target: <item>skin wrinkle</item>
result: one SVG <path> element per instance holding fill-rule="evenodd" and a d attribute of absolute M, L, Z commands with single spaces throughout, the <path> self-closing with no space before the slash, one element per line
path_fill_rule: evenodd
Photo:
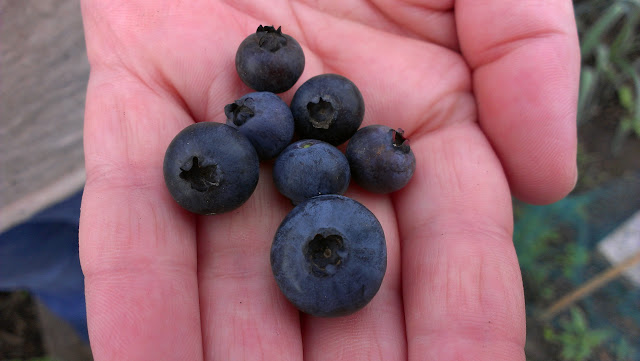
<path fill-rule="evenodd" d="M 293 16 L 292 17 L 295 21 L 301 34 L 300 40 L 299 43 L 301 44 L 305 44 L 305 46 L 309 46 L 311 49 L 309 38 L 306 33 L 302 24 L 302 21 L 295 8 L 294 4 L 291 1 L 289 4 L 289 8 Z M 304 53 L 306 58 L 307 51 L 306 53 L 305 48 L 305 47 L 301 45 L 303 49 L 303 53 Z M 298 83 L 301 84 L 303 83 Z"/>
<path fill-rule="evenodd" d="M 163 272 L 160 277 L 151 270 L 146 270 L 142 273 L 138 273 L 138 277 L 132 278 L 130 272 L 126 277 L 123 272 L 123 277 L 108 278 L 108 282 L 101 282 L 95 279 L 90 278 L 86 280 L 101 287 L 92 289 L 87 298 L 93 298 L 106 301 L 102 308 L 98 306 L 98 310 L 108 310 L 108 312 L 94 312 L 95 316 L 91 323 L 111 322 L 117 320 L 119 327 L 131 327 L 136 334 L 147 336 L 151 332 L 145 326 L 147 321 L 155 311 L 155 305 L 163 299 L 169 297 L 174 298 L 178 295 L 187 295 L 184 289 L 188 286 L 177 276 L 181 274 Z M 132 340 L 124 336 L 116 335 L 108 340 L 107 344 L 111 345 L 120 343 L 121 347 L 113 349 L 116 356 L 119 349 L 130 349 Z M 135 309 L 119 306 L 127 304 L 135 304 L 139 306 Z M 168 279 L 178 281 L 170 284 L 175 287 L 166 288 Z M 175 302 L 181 307 L 185 302 Z M 123 357 L 116 357 L 116 359 L 123 359 Z M 188 340 L 193 343 L 197 340 Z M 189 296 L 184 296 L 188 300 Z"/>
<path fill-rule="evenodd" d="M 119 66 L 123 63 L 121 55 L 118 51 L 99 51 L 97 44 L 92 38 L 94 32 L 99 33 L 103 36 L 102 41 L 107 43 L 107 48 L 113 49 L 117 48 L 116 36 L 113 28 L 109 22 L 103 17 L 99 15 L 98 9 L 92 8 L 86 5 L 86 2 L 82 2 L 83 24 L 85 28 L 87 49 L 87 56 L 92 68 L 92 73 L 94 73 L 93 69 L 100 64 L 108 68 L 112 67 L 115 65 Z M 100 31 L 95 29 L 99 29 L 101 24 L 107 27 L 109 31 Z M 98 54 L 103 56 L 92 56 Z M 92 20 L 87 20 L 88 17 Z"/>
<path fill-rule="evenodd" d="M 105 220 L 101 228 L 109 231 L 103 231 L 103 238 L 111 241 L 92 245 L 96 252 L 94 257 L 81 257 L 85 278 L 90 277 L 95 273 L 98 278 L 100 274 L 116 273 L 126 271 L 136 274 L 138 270 L 154 266 L 169 268 L 175 272 L 179 268 L 189 267 L 189 271 L 195 271 L 188 262 L 175 263 L 184 258 L 172 257 L 151 258 L 146 254 L 145 247 L 165 247 L 181 239 L 184 235 L 178 231 L 174 231 L 174 223 L 166 224 L 157 220 L 168 217 L 164 215 L 155 214 L 164 208 L 155 204 L 152 198 L 148 198 L 151 192 L 141 190 L 132 192 L 120 191 L 123 195 L 135 204 L 139 201 L 146 205 L 132 209 L 127 206 L 119 208 L 119 212 L 116 220 L 109 222 Z M 152 217 L 141 218 L 139 215 L 144 213 L 143 209 L 152 211 Z M 81 256 L 87 251 L 82 246 Z M 139 242 L 144 239 L 149 240 L 143 244 Z M 167 237 L 158 237 L 165 233 Z M 186 217 L 192 217 L 186 213 Z"/>
<path fill-rule="evenodd" d="M 85 153 L 102 155 L 109 154 L 125 154 L 124 160 L 117 162 L 113 160 L 116 156 L 106 158 L 90 157 L 86 162 L 86 170 L 88 181 L 94 182 L 96 177 L 103 177 L 105 182 L 109 182 L 112 185 L 119 184 L 123 186 L 136 188 L 147 187 L 151 179 L 157 179 L 158 183 L 164 183 L 163 178 L 154 178 L 147 176 L 158 171 L 154 167 L 150 169 L 146 158 L 141 158 L 131 149 L 145 145 L 149 148 L 155 148 L 155 144 L 139 143 L 138 132 L 146 129 L 136 121 L 124 121 L 127 117 L 131 118 L 138 114 L 146 112 L 145 108 L 137 103 L 131 103 L 131 97 L 125 96 L 110 98 L 106 96 L 98 103 L 86 105 L 88 107 L 99 106 L 101 113 L 111 115 L 110 121 L 98 126 L 107 127 L 110 133 L 116 133 L 118 138 L 126 139 L 117 153 L 108 148 L 93 149 L 93 143 L 85 142 Z M 127 88 L 126 86 L 116 87 L 114 82 L 101 82 L 95 85 L 94 81 L 101 81 L 92 76 L 89 97 L 94 93 L 108 95 Z M 141 84 L 130 79 L 126 76 L 115 78 L 124 84 Z M 145 87 L 137 91 L 143 92 L 149 89 Z M 109 99 L 113 100 L 108 103 L 103 103 Z M 150 121 L 142 117 L 142 121 Z M 92 108 L 86 111 L 91 112 Z"/>
<path fill-rule="evenodd" d="M 529 43 L 559 36 L 564 38 L 567 34 L 554 29 L 542 29 L 533 32 L 521 34 L 517 34 L 512 37 L 503 39 L 495 43 L 486 46 L 486 50 L 482 51 L 476 51 L 481 55 L 476 55 L 470 59 L 466 57 L 472 69 L 475 70 L 482 67 L 487 64 L 492 64 L 498 61 L 502 58 L 523 47 L 527 47 Z"/>
<path fill-rule="evenodd" d="M 400 35 L 410 36 L 414 38 L 433 43 L 452 50 L 458 50 L 459 45 L 457 37 L 455 33 L 455 20 L 452 7 L 445 6 L 438 8 L 433 7 L 423 4 L 411 4 L 407 1 L 402 1 L 405 5 L 399 4 L 395 1 L 383 0 L 374 0 L 366 2 L 375 4 L 375 7 L 396 25 L 400 28 L 404 25 L 412 29 L 404 33 L 396 31 Z M 397 16 L 398 20 L 394 20 Z M 385 6 L 381 5 L 383 2 Z"/>
<path fill-rule="evenodd" d="M 518 269 L 509 270 L 493 267 L 504 264 L 504 257 L 499 257 L 495 254 L 485 253 L 480 253 L 480 258 L 476 260 L 473 255 L 478 249 L 487 246 L 478 244 L 466 250 L 467 255 L 460 255 L 460 250 L 444 254 L 442 261 L 430 257 L 428 262 L 435 262 L 432 266 L 425 264 L 431 270 L 426 273 L 432 277 L 440 279 L 448 295 L 446 307 L 433 321 L 448 319 L 448 329 L 454 328 L 455 323 L 450 321 L 455 320 L 462 323 L 461 331 L 466 328 L 472 335 L 473 331 L 466 322 L 477 320 L 484 322 L 483 320 L 492 320 L 495 327 L 505 322 L 495 322 L 499 319 L 505 321 L 509 319 L 510 310 L 501 310 L 496 313 L 496 306 L 504 303 L 504 295 L 493 293 L 497 285 L 504 283 L 506 276 Z M 459 270 L 450 267 L 450 263 L 444 257 L 458 257 L 456 262 L 462 258 L 467 257 L 465 263 L 471 268 L 481 267 L 479 275 L 480 282 L 473 279 L 463 280 L 465 269 Z M 465 239 L 464 235 L 456 236 L 447 234 L 447 239 Z M 521 300 L 510 299 L 506 304 L 512 306 L 518 304 Z M 516 335 L 510 328 L 505 334 Z M 435 327 L 432 332 L 441 332 L 441 328 Z M 479 300 L 481 301 L 477 303 L 467 301 Z M 491 256 L 490 262 L 484 258 Z M 430 330 L 426 324 L 423 329 Z M 441 272 L 449 276 L 440 276 Z"/>
<path fill-rule="evenodd" d="M 162 68 L 154 67 L 149 68 L 143 64 L 155 64 L 156 62 L 147 60 L 152 58 L 157 52 L 149 50 L 149 56 L 140 60 L 142 65 L 135 67 L 128 66 L 128 62 L 122 60 L 125 58 L 136 58 L 133 56 L 126 56 L 126 49 L 121 49 L 121 51 L 112 52 L 108 52 L 116 55 L 117 59 L 109 63 L 105 62 L 103 58 L 91 59 L 91 67 L 104 66 L 115 74 L 122 73 L 131 77 L 140 84 L 143 84 L 147 90 L 163 98 L 169 97 L 182 109 L 186 112 L 189 117 L 193 119 L 193 113 L 188 104 L 181 95 L 181 93 L 170 79 Z M 111 23 L 107 23 L 109 30 L 108 34 L 112 34 L 113 44 L 124 43 L 118 36 Z M 143 31 L 132 31 L 135 29 L 129 29 L 129 31 L 124 30 L 128 38 L 132 37 L 137 39 L 136 34 L 147 34 Z M 137 23 L 134 25 L 142 29 L 149 28 L 148 24 L 141 24 Z M 121 24 L 123 28 L 134 27 L 127 23 Z M 142 39 L 138 39 L 138 43 L 145 44 L 149 42 Z M 132 81 L 131 83 L 136 83 L 136 81 Z M 151 33 L 151 37 L 155 34 Z M 141 75 L 146 73 L 146 76 Z"/>
<path fill-rule="evenodd" d="M 427 354 L 410 354 L 410 359 L 435 361 L 446 360 L 470 360 L 469 355 L 473 355 L 472 360 L 513 361 L 515 356 L 519 359 L 525 360 L 524 349 L 520 344 L 516 344 L 499 340 L 497 341 L 486 342 L 479 345 L 477 340 L 457 337 L 452 337 L 448 334 L 434 335 L 434 338 L 442 341 L 438 343 L 442 347 L 436 348 L 431 347 L 432 343 L 423 338 L 418 338 L 413 341 L 422 347 L 420 348 L 432 350 Z"/>
<path fill-rule="evenodd" d="M 426 5 L 393 2 L 383 1 L 351 1 L 348 5 L 342 0 L 338 6 L 347 8 L 340 8 L 337 12 L 335 8 L 327 9 L 336 5 L 332 2 L 307 0 L 295 2 L 297 3 L 345 20 L 357 23 L 370 24 L 376 24 L 376 28 L 405 37 L 409 37 L 434 42 L 446 47 L 457 48 L 456 42 L 446 41 L 454 37 L 454 26 L 443 26 L 442 23 L 454 22 L 450 6 L 440 9 Z M 415 21 L 407 23 L 407 16 L 413 16 Z M 353 10 L 357 9 L 359 13 L 370 11 L 363 15 L 355 14 Z M 441 32 L 435 37 L 429 37 L 430 33 Z M 442 31 L 443 28 L 450 28 L 450 30 Z M 426 30 L 418 31 L 426 26 Z M 401 18 L 404 13 L 406 18 Z"/>
<path fill-rule="evenodd" d="M 405 36 L 409 36 L 414 38 L 418 38 L 420 34 L 414 31 L 416 30 L 407 31 L 403 29 L 402 24 L 396 21 L 393 16 L 387 11 L 383 10 L 381 6 L 376 1 L 372 0 L 365 1 L 370 4 L 373 8 L 376 13 L 389 22 L 394 29 L 394 33 Z"/>
<path fill-rule="evenodd" d="M 401 354 L 391 354 L 383 349 L 384 344 L 393 344 L 385 349 L 390 350 L 396 348 L 392 345 L 398 342 L 398 334 L 388 334 L 387 330 L 376 328 L 372 330 L 371 340 L 366 341 L 356 336 L 361 330 L 361 328 L 368 329 L 374 326 L 378 321 L 384 319 L 383 315 L 375 313 L 366 307 L 361 312 L 346 317 L 319 321 L 318 325 L 323 326 L 329 323 L 335 323 L 331 329 L 340 329 L 342 334 L 338 335 L 334 332 L 326 332 L 319 335 L 317 342 L 326 346 L 321 351 L 321 355 L 314 353 L 305 353 L 305 359 L 315 360 L 320 359 L 338 360 L 353 359 L 354 355 L 357 355 L 356 359 L 369 360 L 381 360 L 385 361 L 399 359 L 404 359 Z M 378 308 L 390 313 L 397 313 L 398 311 L 395 307 L 391 307 L 397 301 L 387 301 L 387 299 L 398 296 L 389 292 L 382 295 L 377 295 L 372 302 L 385 305 Z M 360 326 L 354 326 L 371 317 L 375 319 Z M 331 347 L 339 344 L 341 347 Z"/>
<path fill-rule="evenodd" d="M 431 266 L 427 263 L 423 265 L 432 271 L 423 271 L 418 274 L 428 273 L 433 277 L 441 280 L 448 301 L 445 309 L 438 314 L 437 318 L 433 318 L 433 323 L 421 325 L 421 332 L 413 333 L 425 338 L 437 337 L 446 338 L 453 335 L 473 340 L 481 341 L 488 339 L 492 341 L 507 340 L 511 342 L 524 344 L 524 339 L 504 323 L 510 319 L 509 312 L 496 312 L 496 306 L 501 304 L 503 295 L 483 294 L 487 289 L 482 282 L 496 281 L 492 277 L 484 276 L 488 272 L 495 274 L 492 267 L 498 264 L 501 259 L 495 260 L 489 263 L 483 258 L 476 260 L 469 258 L 466 263 L 470 269 L 478 265 L 482 267 L 475 282 L 470 279 L 466 281 L 462 278 L 466 270 L 458 270 L 448 262 L 450 254 L 446 254 L 441 257 L 434 255 L 439 261 Z M 447 328 L 435 327 L 430 327 L 431 324 L 438 324 L 443 320 L 447 320 Z M 491 321 L 492 336 L 488 337 L 487 321 Z M 456 237 L 448 234 L 447 239 L 464 238 L 464 236 Z M 415 315 L 413 319 L 419 319 L 421 315 Z M 472 301 L 480 299 L 477 304 Z M 441 272 L 448 276 L 440 276 Z M 517 303 L 522 300 L 512 300 Z M 487 281 L 477 282 L 478 279 Z M 488 289 L 495 290 L 495 286 Z"/>
<path fill-rule="evenodd" d="M 445 157 L 445 160 L 436 162 L 430 159 L 423 160 L 430 163 L 434 162 L 438 168 L 431 172 L 438 175 L 430 185 L 431 187 L 435 187 L 448 196 L 450 205 L 467 202 L 467 194 L 473 195 L 476 191 L 476 184 L 471 180 L 464 180 L 459 177 L 471 163 L 474 169 L 487 166 L 479 157 L 476 161 L 467 161 L 474 153 L 473 149 L 476 145 L 473 143 L 468 143 L 464 141 L 465 136 L 464 129 L 469 127 L 473 128 L 473 132 L 480 132 L 474 124 L 466 123 L 456 123 L 456 125 L 445 128 L 433 133 L 429 134 L 427 138 L 414 138 L 418 140 L 411 143 L 418 162 L 423 155 L 415 151 L 415 147 L 419 147 L 432 139 L 447 137 L 449 142 L 457 142 L 461 145 L 457 148 L 453 148 L 448 152 L 443 152 L 437 157 Z M 428 176 L 429 174 L 423 172 L 423 169 L 415 169 L 419 176 Z M 455 180 L 452 187 L 451 179 Z M 464 169 L 457 168 L 462 166 Z M 435 156 L 429 155 L 430 158 Z"/>
<path fill-rule="evenodd" d="M 167 93 L 173 98 L 179 108 L 183 109 L 188 117 L 195 120 L 193 111 L 189 105 L 183 97 L 173 82 L 170 81 L 165 69 L 159 68 L 158 71 L 158 84 L 165 84 L 164 88 Z"/>
<path fill-rule="evenodd" d="M 319 12 L 324 12 L 335 18 L 356 23 L 363 23 L 376 24 L 375 27 L 379 29 L 408 36 L 409 32 L 405 31 L 392 19 L 375 4 L 371 1 L 342 1 L 340 7 L 350 6 L 346 9 L 342 8 L 336 10 L 331 2 L 306 0 L 307 1 L 290 1 L 291 4 L 296 3 L 302 5 Z M 358 14 L 364 11 L 368 12 L 364 16 Z M 372 6 L 371 11 L 366 5 Z"/>
<path fill-rule="evenodd" d="M 265 303 L 278 302 L 279 291 L 274 289 L 265 299 L 264 295 L 261 299 L 250 299 L 245 297 L 239 298 L 235 297 L 236 303 L 225 309 L 223 313 L 218 313 L 214 323 L 213 321 L 209 324 L 218 324 L 222 323 L 226 324 L 225 329 L 234 330 L 239 330 L 239 333 L 230 331 L 231 341 L 231 345 L 226 345 L 229 352 L 226 359 L 238 359 L 239 355 L 234 355 L 234 350 L 241 350 L 243 355 L 242 359 L 269 359 L 265 355 L 263 350 L 265 350 L 263 336 L 274 333 L 262 325 L 269 325 L 271 321 L 257 318 L 253 315 L 262 315 L 261 309 L 265 307 Z M 254 285 L 245 285 L 244 288 L 242 283 L 234 283 L 237 288 L 232 292 L 239 295 L 249 295 L 255 293 L 249 288 L 262 288 L 263 282 L 256 281 Z M 241 345 L 250 345 L 244 347 Z M 257 358 L 258 354 L 262 355 Z M 213 317 L 212 313 L 209 317 Z"/>

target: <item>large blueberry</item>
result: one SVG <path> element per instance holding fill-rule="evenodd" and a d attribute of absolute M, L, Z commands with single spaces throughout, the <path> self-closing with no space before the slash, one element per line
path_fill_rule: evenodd
<path fill-rule="evenodd" d="M 226 124 L 236 128 L 251 141 L 261 160 L 271 159 L 278 155 L 291 141 L 294 131 L 293 117 L 287 104 L 275 94 L 270 92 L 255 92 L 245 95 L 233 103 L 226 105 L 224 109 L 227 119 Z"/>
<path fill-rule="evenodd" d="M 290 145 L 279 155 L 274 164 L 273 171 L 273 177 L 276 188 L 294 204 L 315 196 L 326 194 L 342 194 L 347 190 L 350 180 L 350 173 L 349 164 L 344 154 L 335 147 L 327 143 L 313 139 L 307 139 L 298 141 Z"/>
<path fill-rule="evenodd" d="M 276 232 L 271 249 L 271 265 L 277 284 L 287 299 L 301 311 L 316 316 L 327 317 L 348 315 L 364 307 L 374 296 L 380 288 L 386 269 L 387 254 L 384 232 L 379 222 L 371 211 L 353 199 L 338 195 L 325 195 L 312 198 L 296 206 L 284 219 Z"/>
<path fill-rule="evenodd" d="M 236 129 L 225 124 L 209 122 L 200 122 L 189 126 L 179 132 L 169 145 L 165 154 L 163 167 L 165 182 L 170 193 L 176 202 L 184 208 L 194 213 L 207 215 L 226 212 L 241 206 L 250 196 L 256 187 L 259 176 L 259 161 L 255 150 L 247 138 Z"/>
<path fill-rule="evenodd" d="M 350 164 L 352 176 L 355 182 L 368 191 L 378 193 L 387 193 L 399 190 L 407 184 L 413 175 L 416 167 L 416 160 L 407 140 L 403 136 L 402 129 L 395 130 L 383 125 L 370 125 L 359 130 L 350 140 L 346 149 L 346 156 Z"/>
<path fill-rule="evenodd" d="M 302 48 L 294 38 L 281 32 L 281 26 L 277 30 L 272 26 L 264 26 L 260 25 L 255 33 L 244 39 L 237 50 L 235 61 L 237 71 L 242 81 L 251 88 L 257 91 L 267 91 L 275 93 L 281 93 L 290 89 L 300 77 L 304 69 L 305 59 Z"/>
<path fill-rule="evenodd" d="M 345 142 L 357 131 L 363 120 L 365 108 L 363 98 L 359 90 L 353 82 L 343 76 L 335 74 L 323 74 L 311 78 L 301 85 L 294 95 L 290 106 L 295 122 L 296 132 L 303 138 L 319 139 L 337 146 Z"/>

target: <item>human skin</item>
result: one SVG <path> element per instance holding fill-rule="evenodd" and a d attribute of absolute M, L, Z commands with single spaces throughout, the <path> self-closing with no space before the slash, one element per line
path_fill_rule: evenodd
<path fill-rule="evenodd" d="M 559 200 L 573 188 L 576 178 L 576 106 L 579 71 L 579 49 L 571 1 L 524 0 L 293 1 L 275 0 L 264 6 L 255 1 L 207 1 L 114 0 L 81 2 L 91 71 L 87 94 L 84 138 L 87 176 L 80 225 L 80 257 L 85 277 L 89 334 L 95 360 L 520 360 L 524 361 L 525 325 L 523 287 L 512 239 L 511 195 L 538 205 Z M 387 237 L 388 269 L 379 292 L 365 309 L 345 318 L 325 319 L 300 315 L 279 291 L 270 270 L 269 251 L 274 232 L 292 205 L 273 186 L 269 166 L 262 165 L 259 184 L 253 196 L 240 209 L 218 216 L 195 216 L 173 202 L 163 182 L 162 166 L 165 149 L 178 132 L 195 121 L 225 122 L 224 106 L 250 91 L 235 73 L 234 58 L 237 45 L 260 24 L 278 26 L 301 42 L 307 63 L 300 81 L 282 97 L 288 102 L 299 85 L 314 75 L 332 72 L 349 77 L 361 90 L 367 107 L 363 125 L 380 124 L 405 130 L 418 164 L 413 178 L 405 188 L 391 195 L 373 195 L 353 185 L 346 194 L 362 203 L 378 217 Z"/>

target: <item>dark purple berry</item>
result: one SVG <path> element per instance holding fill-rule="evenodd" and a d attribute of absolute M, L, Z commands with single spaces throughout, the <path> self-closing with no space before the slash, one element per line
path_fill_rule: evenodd
<path fill-rule="evenodd" d="M 357 131 L 363 121 L 365 109 L 363 97 L 355 84 L 343 76 L 335 74 L 323 74 L 311 78 L 301 85 L 294 95 L 290 106 L 295 122 L 296 131 L 301 138 L 319 139 L 336 146 L 345 142 Z"/>
<path fill-rule="evenodd" d="M 281 28 L 276 29 L 272 26 L 264 26 L 260 25 L 255 33 L 248 36 L 240 45 L 237 51 L 235 62 L 237 71 L 244 84 L 257 91 L 266 91 L 276 93 L 281 93 L 290 89 L 300 77 L 304 69 L 305 59 L 303 51 L 300 45 L 293 37 L 282 33 Z"/>
<path fill-rule="evenodd" d="M 293 117 L 287 104 L 275 94 L 270 92 L 257 92 L 244 95 L 233 103 L 226 105 L 224 109 L 227 117 L 226 124 L 236 128 L 251 141 L 261 160 L 267 160 L 275 157 L 286 147 L 290 144 L 294 131 Z"/>
<path fill-rule="evenodd" d="M 257 184 L 259 176 L 259 161 L 255 150 L 247 138 L 236 129 L 225 124 L 209 122 L 200 122 L 189 126 L 179 132 L 169 145 L 165 154 L 163 169 L 165 182 L 170 193 L 176 202 L 184 208 L 194 213 L 206 215 L 227 212 L 241 206 L 252 194 Z"/>
<path fill-rule="evenodd" d="M 408 139 L 404 138 L 402 129 L 395 130 L 383 125 L 371 125 L 361 129 L 352 137 L 347 146 L 346 153 L 351 169 L 352 177 L 356 183 L 366 190 L 376 193 L 388 193 L 396 191 L 404 187 L 414 174 L 416 163 L 415 157 L 409 145 Z"/>
<path fill-rule="evenodd" d="M 273 171 L 273 177 L 276 188 L 294 204 L 298 203 L 315 196 L 326 194 L 342 194 L 347 190 L 350 180 L 350 173 L 349 164 L 343 153 L 335 147 L 325 142 L 313 139 L 309 139 L 296 142 L 290 145 L 279 155 L 274 164 Z"/>
<path fill-rule="evenodd" d="M 322 195 L 310 199 L 296 206 L 284 219 L 276 232 L 271 249 L 271 266 L 278 286 L 288 300 L 301 311 L 314 316 L 325 317 L 344 316 L 355 312 L 367 305 L 379 290 L 386 271 L 387 259 L 386 241 L 382 227 L 373 213 L 357 201 L 340 195 Z"/>

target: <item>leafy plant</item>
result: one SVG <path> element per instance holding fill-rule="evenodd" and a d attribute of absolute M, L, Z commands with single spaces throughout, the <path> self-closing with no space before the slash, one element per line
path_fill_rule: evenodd
<path fill-rule="evenodd" d="M 550 326 L 545 327 L 544 332 L 544 338 L 548 341 L 557 344 L 561 349 L 561 357 L 567 361 L 584 361 L 601 345 L 612 336 L 610 331 L 602 329 L 593 329 L 589 328 L 586 318 L 582 310 L 577 307 L 570 308 L 570 315 L 569 319 L 561 319 L 559 322 L 559 330 L 556 330 Z"/>
<path fill-rule="evenodd" d="M 636 351 L 630 343 L 626 339 L 622 339 L 616 343 L 614 347 L 614 353 L 617 361 L 630 360 L 635 360 L 637 355 Z"/>
<path fill-rule="evenodd" d="M 523 273 L 525 273 L 538 285 L 542 285 L 549 277 L 553 268 L 553 264 L 545 261 L 553 247 L 549 244 L 558 239 L 559 235 L 556 231 L 551 229 L 534 239 L 524 239 L 524 237 L 520 237 L 516 234 L 514 238 L 519 259 L 519 263 Z"/>
<path fill-rule="evenodd" d="M 619 0 L 613 1 L 592 0 L 576 3 L 575 8 L 581 41 L 581 54 L 583 59 L 578 110 L 579 124 L 588 121 L 597 111 L 593 101 L 598 94 L 602 98 L 607 92 L 617 96 L 619 107 L 623 112 L 619 117 L 616 133 L 612 142 L 612 150 L 615 154 L 621 150 L 624 141 L 631 133 L 640 137 L 640 59 L 640 35 L 637 30 L 640 25 L 640 0 Z"/>
<path fill-rule="evenodd" d="M 589 249 L 576 243 L 570 243 L 565 246 L 565 249 L 561 252 L 557 263 L 561 266 L 563 274 L 565 277 L 570 279 L 586 265 L 587 265 L 590 259 L 590 254 Z"/>

